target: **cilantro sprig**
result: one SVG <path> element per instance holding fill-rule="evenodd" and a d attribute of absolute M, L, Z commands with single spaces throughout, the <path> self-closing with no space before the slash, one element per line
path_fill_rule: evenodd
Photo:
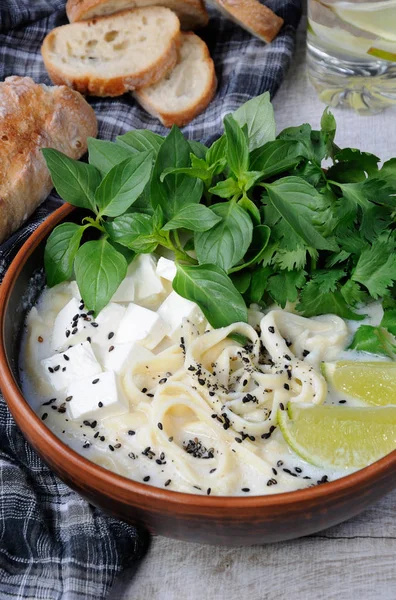
<path fill-rule="evenodd" d="M 197 303 L 214 327 L 227 325 L 237 320 L 247 320 L 247 306 L 253 302 L 263 305 L 294 303 L 299 312 L 308 317 L 331 312 L 347 319 L 363 320 L 359 306 L 380 298 L 393 303 L 396 274 L 396 158 L 379 168 L 379 158 L 363 151 L 348 148 L 340 149 L 335 143 L 336 124 L 333 116 L 326 108 L 318 131 L 307 124 L 286 129 L 276 137 L 273 110 L 267 93 L 249 101 L 224 119 L 224 133 L 210 148 L 185 138 L 176 126 L 165 138 L 144 130 L 131 131 L 111 142 L 89 139 L 89 164 L 77 162 L 50 148 L 43 151 L 55 188 L 63 199 L 87 212 L 81 224 L 63 223 L 52 232 L 45 247 L 45 262 L 48 285 L 53 286 L 75 275 L 87 308 L 98 312 L 107 304 L 125 276 L 128 264 L 138 253 L 159 252 L 164 248 L 174 253 L 178 271 L 173 286 L 179 294 Z M 351 347 L 394 356 L 396 309 L 387 309 L 385 320 L 377 329 L 363 324 L 358 330 Z M 322 169 L 325 160 L 331 163 L 326 170 Z"/>

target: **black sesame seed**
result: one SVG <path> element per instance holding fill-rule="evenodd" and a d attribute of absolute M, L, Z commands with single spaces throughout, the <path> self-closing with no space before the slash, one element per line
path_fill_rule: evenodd
<path fill-rule="evenodd" d="M 206 381 L 204 380 L 206 379 L 198 378 L 198 382 L 201 386 L 205 385 Z"/>
<path fill-rule="evenodd" d="M 54 373 L 54 369 L 52 367 L 48 367 L 48 371 L 51 373 Z"/>
<path fill-rule="evenodd" d="M 60 365 L 58 365 L 54 367 L 54 372 L 55 372 L 59 371 L 60 367 Z"/>
<path fill-rule="evenodd" d="M 101 408 L 103 407 L 103 402 L 99 401 L 98 403 L 98 407 Z"/>
<path fill-rule="evenodd" d="M 275 328 L 273 326 L 269 326 L 268 329 L 269 332 L 271 333 L 275 333 Z"/>
<path fill-rule="evenodd" d="M 196 369 L 196 367 L 192 365 L 191 364 L 188 368 L 189 371 L 195 371 Z"/>
<path fill-rule="evenodd" d="M 291 357 L 287 354 L 286 355 L 285 353 L 284 358 L 289 361 L 291 360 Z"/>
<path fill-rule="evenodd" d="M 114 336 L 114 332 L 110 332 L 108 335 L 108 338 L 109 340 L 113 338 Z"/>
<path fill-rule="evenodd" d="M 173 436 L 172 436 L 168 438 L 169 443 L 170 442 L 173 442 Z"/>
<path fill-rule="evenodd" d="M 70 402 L 72 400 L 73 396 L 69 396 L 65 398 L 66 403 L 67 402 Z"/>
<path fill-rule="evenodd" d="M 278 474 L 276 469 L 274 468 L 272 468 L 272 471 L 274 475 L 277 475 Z"/>
<path fill-rule="evenodd" d="M 339 404 L 344 404 L 348 401 L 345 400 L 339 400 Z"/>
<path fill-rule="evenodd" d="M 91 343 L 91 337 L 88 336 L 87 339 L 88 342 Z"/>
<path fill-rule="evenodd" d="M 132 436 L 135 435 L 135 431 L 133 430 L 129 430 L 128 433 L 128 435 Z"/>
<path fill-rule="evenodd" d="M 94 314 L 94 310 L 90 310 L 87 312 L 88 313 L 86 314 L 90 316 Z"/>
<path fill-rule="evenodd" d="M 75 335 L 78 331 L 78 328 L 76 327 L 74 327 L 71 333 L 73 334 L 71 335 Z"/>
<path fill-rule="evenodd" d="M 122 444 L 121 446 L 121 443 L 118 443 L 114 445 L 114 448 L 117 449 L 121 448 Z"/>
<path fill-rule="evenodd" d="M 83 445 L 83 447 L 84 449 L 89 448 L 91 444 L 90 443 L 89 441 L 85 441 Z"/>
<path fill-rule="evenodd" d="M 150 480 L 150 476 L 145 476 L 143 479 L 144 482 L 148 482 Z"/>
<path fill-rule="evenodd" d="M 209 396 L 213 397 L 215 394 L 215 392 L 211 391 L 209 391 Z"/>
<path fill-rule="evenodd" d="M 114 447 L 113 446 L 109 444 L 109 446 L 108 446 L 111 452 L 112 451 L 113 452 L 114 451 Z"/>
<path fill-rule="evenodd" d="M 163 430 L 163 427 L 162 423 L 159 422 L 157 425 L 160 430 Z"/>
<path fill-rule="evenodd" d="M 304 349 L 302 353 L 303 357 L 305 357 L 309 355 L 310 353 L 310 351 L 309 351 L 305 349 Z"/>
<path fill-rule="evenodd" d="M 97 425 L 97 421 L 95 420 L 91 422 L 91 427 L 92 429 L 96 428 Z"/>
<path fill-rule="evenodd" d="M 279 467 L 283 466 L 284 462 L 283 464 L 283 461 L 279 460 L 277 463 L 277 467 L 279 468 Z"/>
<path fill-rule="evenodd" d="M 112 346 L 114 345 L 110 346 L 108 352 L 112 352 L 114 350 L 114 346 Z"/>
<path fill-rule="evenodd" d="M 42 417 L 41 417 L 43 421 L 46 420 L 47 416 L 48 418 L 48 413 L 43 413 Z"/>
<path fill-rule="evenodd" d="M 280 402 L 279 407 L 282 411 L 285 410 L 284 404 L 282 402 L 281 404 Z"/>
<path fill-rule="evenodd" d="M 171 479 L 169 479 L 165 482 L 164 486 L 167 487 L 170 485 L 171 481 Z"/>
<path fill-rule="evenodd" d="M 63 414 L 66 412 L 66 408 L 64 406 L 60 406 L 58 409 L 58 413 Z"/>
<path fill-rule="evenodd" d="M 212 468 L 209 472 L 211 474 L 215 472 L 216 470 L 216 468 Z"/>
<path fill-rule="evenodd" d="M 93 380 L 92 383 L 93 384 L 95 384 L 99 382 L 99 378 L 97 378 Z"/>
<path fill-rule="evenodd" d="M 99 431 L 97 431 L 94 436 L 95 440 L 99 435 Z"/>
<path fill-rule="evenodd" d="M 104 442 L 105 440 L 105 436 L 101 436 L 100 439 L 100 441 Z"/>
<path fill-rule="evenodd" d="M 250 488 L 242 488 L 241 491 L 246 492 L 244 493 L 250 492 Z"/>
<path fill-rule="evenodd" d="M 83 423 L 85 426 L 89 426 L 89 427 L 91 426 L 91 422 L 87 420 L 84 420 Z"/>
<path fill-rule="evenodd" d="M 70 359 L 68 355 L 64 354 L 63 355 L 64 359 L 67 361 L 71 360 Z"/>
<path fill-rule="evenodd" d="M 53 404 L 56 400 L 56 398 L 53 398 L 49 400 L 43 403 L 42 402 L 42 406 L 47 406 Z"/>
<path fill-rule="evenodd" d="M 289 384 L 285 383 L 284 385 L 284 389 L 289 390 L 290 390 L 290 388 Z"/>
<path fill-rule="evenodd" d="M 166 383 L 167 379 L 166 377 L 164 378 L 163 378 L 159 380 L 159 384 L 161 384 L 161 385 Z"/>
<path fill-rule="evenodd" d="M 65 334 L 67 338 L 70 336 L 70 330 L 66 330 Z"/>
<path fill-rule="evenodd" d="M 238 443 L 242 443 L 242 439 L 237 437 L 235 437 L 235 441 Z"/>
<path fill-rule="evenodd" d="M 95 322 L 91 322 L 91 325 L 95 328 L 96 328 L 100 325 L 99 324 Z"/>
<path fill-rule="evenodd" d="M 63 367 L 62 370 L 62 372 L 65 372 L 66 371 L 66 367 Z"/>
<path fill-rule="evenodd" d="M 207 495 L 210 495 L 211 493 L 211 488 L 208 488 L 207 491 Z"/>
<path fill-rule="evenodd" d="M 295 471 L 298 473 L 302 473 L 302 469 L 299 467 L 295 467 Z"/>

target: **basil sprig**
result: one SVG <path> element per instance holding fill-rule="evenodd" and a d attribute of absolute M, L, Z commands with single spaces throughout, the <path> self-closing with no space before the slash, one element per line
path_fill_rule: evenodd
<path fill-rule="evenodd" d="M 273 109 L 267 93 L 249 101 L 224 119 L 224 133 L 208 148 L 199 142 L 186 139 L 176 126 L 165 138 L 146 130 L 134 130 L 120 136 L 113 142 L 88 139 L 89 164 L 75 161 L 52 149 L 42 150 L 55 187 L 61 198 L 88 212 L 81 224 L 63 222 L 50 234 L 45 251 L 45 263 L 48 285 L 53 286 L 75 275 L 87 308 L 99 312 L 109 301 L 126 274 L 128 263 L 141 253 L 173 251 L 178 272 L 172 285 L 177 293 L 197 303 L 214 328 L 247 319 L 247 306 L 294 303 L 300 313 L 309 316 L 332 312 L 349 319 L 363 319 L 362 313 L 355 310 L 357 306 L 382 297 L 394 322 L 394 295 L 396 279 L 396 159 L 392 159 L 379 168 L 377 156 L 351 148 L 340 149 L 334 142 L 336 124 L 333 115 L 326 109 L 322 117 L 320 130 L 313 130 L 309 124 L 287 128 L 276 137 Z M 380 344 L 395 347 L 388 320 L 378 331 L 366 326 L 358 330 L 353 343 L 356 348 L 371 348 Z M 331 161 L 326 172 L 322 168 L 323 160 Z"/>

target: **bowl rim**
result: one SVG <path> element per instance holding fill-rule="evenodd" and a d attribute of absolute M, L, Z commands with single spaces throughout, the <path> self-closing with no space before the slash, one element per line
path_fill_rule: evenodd
<path fill-rule="evenodd" d="M 254 496 L 211 496 L 174 491 L 139 482 L 117 474 L 96 464 L 70 448 L 47 427 L 30 406 L 20 390 L 12 372 L 7 356 L 4 340 L 5 317 L 12 289 L 21 271 L 27 260 L 53 228 L 76 209 L 71 204 L 65 204 L 49 215 L 45 220 L 27 239 L 11 263 L 0 287 L 0 383 L 4 397 L 11 412 L 15 409 L 28 425 L 36 431 L 38 437 L 50 450 L 61 458 L 67 472 L 79 472 L 79 477 L 87 481 L 91 478 L 101 484 L 101 489 L 110 489 L 121 493 L 124 501 L 134 504 L 137 496 L 187 508 L 197 506 L 208 510 L 223 507 L 229 507 L 249 510 L 253 508 L 272 509 L 302 504 L 310 500 L 320 501 L 333 494 L 337 495 L 347 492 L 349 488 L 360 487 L 374 479 L 381 478 L 392 470 L 396 470 L 396 450 L 368 466 L 333 481 L 296 491 Z"/>

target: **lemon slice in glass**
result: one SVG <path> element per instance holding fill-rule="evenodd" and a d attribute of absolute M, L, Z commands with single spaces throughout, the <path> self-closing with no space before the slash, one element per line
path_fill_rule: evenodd
<path fill-rule="evenodd" d="M 368 32 L 376 35 L 387 40 L 396 40 L 396 2 L 392 1 L 377 3 L 358 3 L 354 4 L 347 2 L 333 6 L 333 10 L 342 20 Z"/>
<path fill-rule="evenodd" d="M 367 362 L 340 361 L 335 363 L 323 363 L 321 369 L 323 374 L 326 379 L 337 391 L 362 401 L 370 405 L 379 406 L 396 405 L 396 362 L 377 361 Z"/>
<path fill-rule="evenodd" d="M 396 449 L 396 407 L 370 408 L 332 406 L 328 405 L 306 405 L 290 402 L 287 410 L 278 410 L 278 423 L 285 440 L 295 453 L 308 462 L 318 467 L 347 469 L 364 467 L 372 463 Z"/>

